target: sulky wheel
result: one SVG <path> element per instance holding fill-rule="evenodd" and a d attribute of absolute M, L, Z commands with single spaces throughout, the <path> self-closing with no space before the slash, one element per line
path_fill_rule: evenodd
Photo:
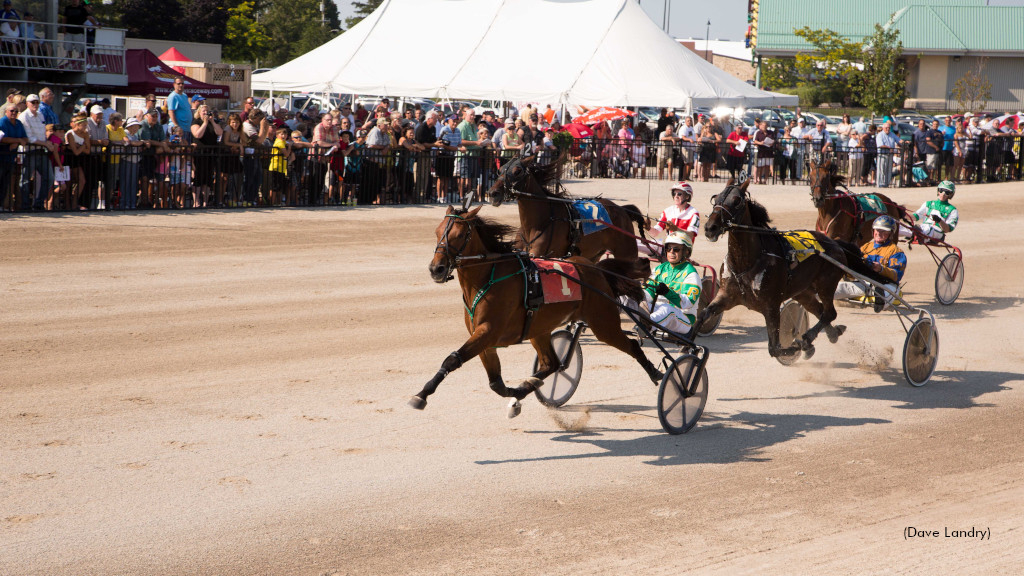
<path fill-rule="evenodd" d="M 796 300 L 788 300 L 783 306 L 780 312 L 779 331 L 779 348 L 788 348 L 807 331 L 809 322 L 806 310 Z M 776 358 L 782 365 L 791 366 L 800 358 L 801 350 L 787 354 L 779 354 Z"/>
<path fill-rule="evenodd" d="M 680 357 L 671 363 L 663 378 L 658 391 L 658 411 L 659 419 L 665 431 L 673 435 L 681 434 L 690 430 L 697 422 L 702 414 L 707 400 L 708 390 L 708 380 L 706 370 L 702 370 L 698 378 L 692 378 L 699 363 L 698 357 L 688 354 Z"/>
<path fill-rule="evenodd" d="M 551 340 L 552 346 L 558 358 L 563 361 L 565 367 L 548 376 L 533 393 L 542 404 L 552 407 L 559 407 L 566 403 L 572 396 L 576 390 L 581 377 L 583 366 L 582 350 L 578 342 L 570 352 L 569 348 L 572 343 L 572 333 L 567 330 L 561 329 L 552 333 Z M 534 374 L 539 368 L 539 356 L 534 361 L 533 368 Z"/>
<path fill-rule="evenodd" d="M 935 293 L 940 303 L 944 305 L 950 305 L 958 298 L 964 282 L 964 266 L 961 257 L 955 252 L 949 254 L 942 259 L 937 269 L 935 280 Z"/>
<path fill-rule="evenodd" d="M 710 277 L 704 277 L 702 281 L 702 286 L 698 304 L 698 318 L 703 310 L 709 305 L 720 287 L 720 283 Z M 719 326 L 722 320 L 723 314 L 721 313 L 711 317 L 706 318 L 699 328 L 697 333 L 702 336 L 708 336 L 714 333 Z"/>
<path fill-rule="evenodd" d="M 937 362 L 939 347 L 938 333 L 930 317 L 922 317 L 913 323 L 908 332 L 903 351 L 903 371 L 907 382 L 916 387 L 922 386 L 928 382 L 933 375 Z"/>

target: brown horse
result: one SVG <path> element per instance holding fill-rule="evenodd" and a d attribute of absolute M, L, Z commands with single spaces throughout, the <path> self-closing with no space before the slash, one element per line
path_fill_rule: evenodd
<path fill-rule="evenodd" d="M 872 239 L 871 225 L 877 214 L 863 210 L 857 199 L 868 194 L 851 194 L 845 191 L 839 191 L 837 187 L 845 185 L 845 178 L 837 174 L 834 162 L 831 158 L 820 164 L 811 161 L 809 176 L 812 202 L 818 211 L 816 230 L 825 234 L 831 238 L 862 245 Z M 882 202 L 887 214 L 897 221 L 906 220 L 906 208 L 882 194 L 872 193 Z"/>
<path fill-rule="evenodd" d="M 794 354 L 802 350 L 808 358 L 814 353 L 813 342 L 821 330 L 825 330 L 831 342 L 835 343 L 846 327 L 830 325 L 837 315 L 833 302 L 836 286 L 845 272 L 817 254 L 811 255 L 793 267 L 787 256 L 787 245 L 781 234 L 768 226 L 770 219 L 765 208 L 750 197 L 748 191 L 750 180 L 736 186 L 731 179 L 725 190 L 712 198 L 713 209 L 705 225 L 705 235 L 712 243 L 728 231 L 727 274 L 717 295 L 696 321 L 698 326 L 706 318 L 725 311 L 739 304 L 762 314 L 765 318 L 769 342 L 769 352 L 773 357 Z M 779 334 L 780 311 L 782 303 L 789 298 L 793 298 L 818 318 L 818 322 L 788 349 L 781 348 Z M 850 243 L 831 239 L 818 231 L 812 235 L 822 247 L 822 252 L 859 273 L 881 282 L 886 282 L 864 262 L 858 247 Z"/>
<path fill-rule="evenodd" d="M 570 321 L 583 320 L 599 340 L 632 356 L 644 369 L 653 382 L 659 382 L 663 376 L 646 357 L 639 343 L 626 337 L 621 328 L 619 310 L 614 299 L 623 295 L 638 299 L 642 298 L 640 284 L 635 280 L 646 276 L 647 270 L 636 262 L 608 258 L 595 265 L 580 256 L 564 260 L 576 266 L 579 276 L 580 300 L 542 304 L 529 316 L 524 300 L 524 262 L 529 257 L 513 250 L 512 243 L 504 240 L 516 230 L 509 226 L 493 223 L 478 216 L 480 206 L 467 212 L 449 207 L 444 218 L 436 229 L 437 245 L 429 267 L 431 278 L 441 284 L 457 274 L 465 307 L 465 320 L 470 336 L 464 344 L 443 361 L 440 369 L 409 402 L 412 407 L 421 409 L 446 375 L 474 356 L 479 356 L 488 376 L 490 388 L 503 397 L 513 397 L 509 417 L 517 415 L 520 400 L 537 388 L 543 379 L 559 369 L 560 361 L 551 344 L 551 332 Z M 509 388 L 503 383 L 497 349 L 529 339 L 539 358 L 538 370 L 519 387 Z"/>
<path fill-rule="evenodd" d="M 580 219 L 567 192 L 557 187 L 549 190 L 544 188 L 557 180 L 564 157 L 546 165 L 536 165 L 536 155 L 513 158 L 502 167 L 494 183 L 487 192 L 493 206 L 500 206 L 505 199 L 517 199 L 520 218 L 520 243 L 522 248 L 534 256 L 560 257 L 570 255 L 580 255 L 589 260 L 596 261 L 607 251 L 618 259 L 635 260 L 638 256 L 634 223 L 643 229 L 644 217 L 635 205 L 620 206 L 607 199 L 594 199 L 604 207 L 616 228 L 606 227 L 586 235 L 579 232 L 577 224 Z"/>

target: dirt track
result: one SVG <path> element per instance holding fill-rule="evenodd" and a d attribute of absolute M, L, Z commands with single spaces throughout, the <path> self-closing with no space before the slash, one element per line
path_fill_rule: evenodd
<path fill-rule="evenodd" d="M 456 283 L 434 285 L 426 271 L 442 210 L 436 207 L 0 217 L 0 574 L 605 574 L 751 573 L 854 574 L 1017 574 L 1024 561 L 1024 354 L 1021 350 L 1022 303 L 1021 184 L 962 187 L 956 197 L 962 223 L 951 238 L 965 253 L 967 281 L 957 304 L 941 307 L 931 294 L 935 267 L 923 248 L 910 251 L 907 298 L 935 313 L 942 344 L 937 374 L 924 389 L 907 386 L 899 369 L 904 333 L 894 315 L 841 307 L 839 320 L 850 328 L 836 346 L 821 338 L 815 358 L 787 369 L 769 357 L 761 318 L 744 310 L 730 311 L 709 345 L 710 398 L 703 420 L 690 434 L 673 438 L 661 430 L 654 407 L 656 390 L 630 358 L 589 339 L 584 343 L 584 382 L 568 406 L 555 414 L 528 398 L 519 419 L 507 420 L 476 359 L 448 377 L 423 413 L 405 404 L 465 337 Z M 806 187 L 753 187 L 782 229 L 814 225 Z M 648 184 L 634 180 L 570 184 L 571 192 L 648 205 Z M 526 377 L 533 351 L 525 344 L 500 351 L 507 382 Z M 704 263 L 721 263 L 726 245 L 700 237 L 693 256 Z M 893 190 L 894 197 L 915 210 L 931 190 Z M 696 205 L 704 212 L 721 185 L 697 184 Z M 649 210 L 655 215 L 670 202 L 664 184 L 655 183 Z M 944 537 L 943 533 L 974 527 L 989 531 L 985 539 Z M 485 208 L 483 213 L 515 222 L 515 207 Z M 939 537 L 904 539 L 907 527 L 938 532 Z"/>

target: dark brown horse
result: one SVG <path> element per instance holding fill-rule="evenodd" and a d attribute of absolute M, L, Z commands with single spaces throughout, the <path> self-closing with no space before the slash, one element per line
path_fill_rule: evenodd
<path fill-rule="evenodd" d="M 820 164 L 811 161 L 809 175 L 812 202 L 818 211 L 816 230 L 825 234 L 831 238 L 862 245 L 872 239 L 871 225 L 874 219 L 878 214 L 864 210 L 857 199 L 868 194 L 852 194 L 847 191 L 841 191 L 837 188 L 845 185 L 845 178 L 837 174 L 836 167 L 831 158 Z M 906 220 L 906 208 L 882 194 L 871 193 L 880 200 L 888 215 L 897 221 Z"/>
<path fill-rule="evenodd" d="M 635 260 L 638 256 L 635 223 L 643 230 L 644 216 L 635 205 L 620 206 L 607 199 L 594 199 L 606 209 L 615 228 L 605 227 L 586 235 L 579 233 L 577 225 L 578 215 L 567 192 L 551 184 L 557 180 L 563 158 L 546 165 L 537 165 L 535 155 L 513 158 L 502 167 L 495 182 L 487 192 L 493 206 L 500 206 L 505 199 L 517 199 L 520 218 L 520 244 L 524 250 L 535 256 L 561 257 L 569 255 L 579 255 L 596 262 L 607 250 L 618 259 Z"/>
<path fill-rule="evenodd" d="M 464 344 L 443 361 L 440 369 L 410 401 L 411 406 L 421 410 L 446 375 L 474 356 L 479 356 L 488 375 L 490 388 L 502 396 L 516 399 L 510 406 L 510 417 L 517 414 L 520 400 L 537 388 L 543 379 L 557 370 L 561 364 L 551 344 L 551 332 L 570 321 L 584 320 L 597 339 L 630 355 L 640 363 L 652 381 L 659 382 L 663 376 L 646 357 L 639 343 L 626 337 L 621 328 L 619 310 L 614 299 L 623 295 L 638 299 L 642 297 L 639 283 L 635 279 L 646 277 L 647 269 L 634 261 L 607 259 L 595 264 L 581 257 L 567 258 L 579 272 L 580 300 L 540 305 L 529 320 L 524 298 L 524 254 L 513 251 L 512 243 L 504 239 L 516 229 L 479 218 L 480 206 L 467 212 L 449 207 L 444 218 L 436 229 L 437 243 L 429 268 L 433 281 L 443 283 L 457 275 L 465 308 L 465 320 L 470 336 Z M 503 382 L 496 348 L 518 343 L 530 339 L 539 359 L 538 370 L 519 387 L 509 388 Z"/>
<path fill-rule="evenodd" d="M 780 233 L 769 227 L 770 219 L 765 208 L 750 197 L 748 191 L 750 180 L 736 186 L 731 179 L 725 190 L 712 198 L 713 209 L 705 225 L 705 236 L 714 243 L 724 233 L 729 233 L 726 265 L 728 272 L 716 297 L 700 315 L 697 326 L 706 318 L 741 304 L 764 315 L 769 341 L 769 353 L 773 356 L 790 355 L 802 350 L 807 358 L 814 353 L 813 341 L 823 328 L 834 343 L 846 328 L 830 325 L 837 315 L 833 300 L 837 285 L 845 272 L 815 253 L 795 265 L 791 265 L 785 241 Z M 789 348 L 781 348 L 779 334 L 780 311 L 782 303 L 792 297 L 819 320 Z M 864 262 L 858 247 L 850 243 L 831 239 L 818 231 L 813 235 L 821 247 L 822 252 L 859 273 L 881 282 L 886 282 Z"/>

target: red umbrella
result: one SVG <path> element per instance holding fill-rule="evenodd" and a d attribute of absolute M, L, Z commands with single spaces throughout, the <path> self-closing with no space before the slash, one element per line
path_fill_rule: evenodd
<path fill-rule="evenodd" d="M 564 126 L 564 129 L 570 133 L 574 138 L 584 138 L 592 136 L 593 130 L 584 124 L 574 122 Z"/>
<path fill-rule="evenodd" d="M 998 122 L 998 126 L 1003 127 L 1008 126 L 1014 130 L 1018 129 L 1024 117 L 1019 114 L 1011 114 L 998 117 L 994 120 Z"/>
<path fill-rule="evenodd" d="M 603 121 L 609 121 L 635 115 L 632 111 L 611 107 L 600 107 L 588 111 L 581 115 L 574 118 L 574 122 L 585 124 L 592 124 Z"/>

